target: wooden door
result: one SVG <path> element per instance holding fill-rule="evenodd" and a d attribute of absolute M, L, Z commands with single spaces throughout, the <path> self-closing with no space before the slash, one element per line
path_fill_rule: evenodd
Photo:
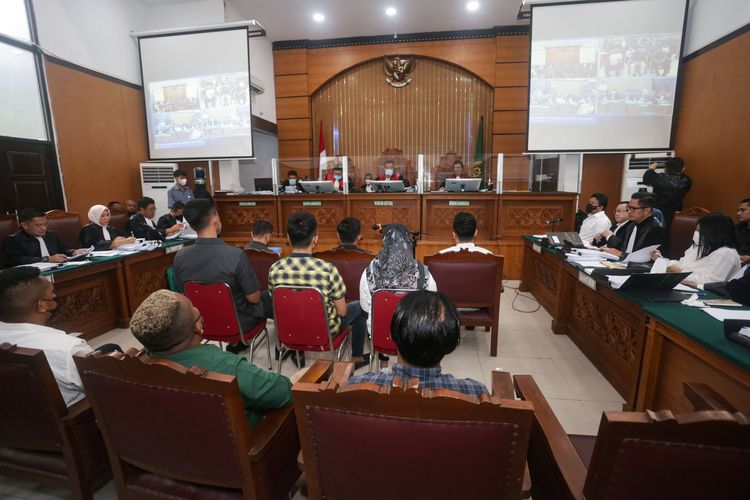
<path fill-rule="evenodd" d="M 33 207 L 45 211 L 52 209 L 64 209 L 62 190 L 56 157 L 53 145 L 47 142 L 8 138 L 0 138 L 0 213 L 13 213 L 27 207 Z"/>

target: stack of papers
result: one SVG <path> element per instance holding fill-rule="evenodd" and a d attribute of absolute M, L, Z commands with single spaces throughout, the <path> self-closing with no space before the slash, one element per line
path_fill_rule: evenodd
<path fill-rule="evenodd" d="M 93 257 L 108 257 L 121 255 L 121 252 L 118 250 L 109 250 L 105 251 L 93 251 L 92 254 Z"/>
<path fill-rule="evenodd" d="M 566 258 L 571 261 L 579 263 L 584 262 L 589 262 L 594 261 L 598 262 L 604 260 L 618 260 L 620 257 L 599 250 L 589 249 L 573 249 L 570 253 L 566 254 Z"/>
<path fill-rule="evenodd" d="M 23 264 L 15 267 L 34 267 L 40 270 L 41 272 L 58 267 L 61 264 L 57 263 L 48 262 L 46 263 L 40 262 L 38 263 Z"/>
<path fill-rule="evenodd" d="M 750 310 L 734 310 L 722 309 L 709 307 L 702 310 L 714 318 L 720 321 L 728 320 L 750 320 Z"/>

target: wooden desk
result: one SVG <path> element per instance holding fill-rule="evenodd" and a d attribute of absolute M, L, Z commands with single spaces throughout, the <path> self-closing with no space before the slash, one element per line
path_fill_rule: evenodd
<path fill-rule="evenodd" d="M 691 407 L 682 394 L 682 382 L 705 382 L 725 397 L 741 411 L 750 411 L 750 352 L 723 339 L 721 324 L 697 309 L 677 304 L 652 305 L 638 302 L 600 282 L 590 283 L 594 289 L 580 280 L 578 268 L 566 262 L 559 255 L 524 239 L 524 260 L 521 289 L 530 292 L 553 317 L 551 328 L 555 334 L 567 334 L 626 401 L 625 409 L 669 409 L 675 411 L 689 411 Z M 662 318 L 669 318 L 681 324 L 682 328 L 671 325 Z"/>
<path fill-rule="evenodd" d="M 359 219 L 362 224 L 362 236 L 364 240 L 380 240 L 382 235 L 371 227 L 376 224 L 400 223 L 408 227 L 410 231 L 419 231 L 421 222 L 420 203 L 420 195 L 413 193 L 353 193 L 348 196 L 347 213 L 352 217 Z"/>
<path fill-rule="evenodd" d="M 278 196 L 278 220 L 283 221 L 283 226 L 280 230 L 285 233 L 286 229 L 286 221 L 294 212 L 305 211 L 312 213 L 316 218 L 318 223 L 318 234 L 321 239 L 337 239 L 337 233 L 336 228 L 339 222 L 348 215 L 347 208 L 347 197 L 342 194 L 291 194 Z"/>
<path fill-rule="evenodd" d="M 246 242 L 251 239 L 251 231 L 253 223 L 258 219 L 268 220 L 273 225 L 275 236 L 281 236 L 285 229 L 280 227 L 276 197 L 271 195 L 241 195 L 239 196 L 216 196 L 214 200 L 222 223 L 222 232 L 239 236 Z"/>
<path fill-rule="evenodd" d="M 497 218 L 498 196 L 493 193 L 454 193 L 444 192 L 422 194 L 422 215 L 421 231 L 423 239 L 442 240 L 451 240 L 453 217 L 460 212 L 467 212 L 473 214 L 477 221 L 477 240 L 495 240 L 499 237 L 496 233 L 496 222 Z"/>

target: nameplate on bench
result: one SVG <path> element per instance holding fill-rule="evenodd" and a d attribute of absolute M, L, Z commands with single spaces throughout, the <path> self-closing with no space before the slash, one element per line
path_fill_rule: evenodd
<path fill-rule="evenodd" d="M 596 280 L 584 272 L 583 271 L 579 271 L 579 277 L 578 275 L 579 282 L 596 291 Z"/>
<path fill-rule="evenodd" d="M 252 201 L 247 201 L 243 202 L 239 202 L 239 206 L 244 207 L 244 206 L 248 206 L 252 207 L 256 206 L 256 202 Z"/>
<path fill-rule="evenodd" d="M 322 206 L 322 202 L 320 201 L 303 201 L 303 206 Z"/>
<path fill-rule="evenodd" d="M 393 201 L 389 200 L 376 200 L 372 202 L 374 206 L 393 206 Z"/>
<path fill-rule="evenodd" d="M 534 243 L 532 245 L 533 250 L 537 253 L 540 254 L 542 253 L 542 249 L 541 245 Z"/>
<path fill-rule="evenodd" d="M 470 206 L 470 201 L 466 200 L 449 200 L 449 206 Z"/>
<path fill-rule="evenodd" d="M 177 244 L 179 245 L 170 246 L 165 248 L 165 254 L 171 254 L 176 252 L 182 249 L 184 245 L 182 244 Z"/>

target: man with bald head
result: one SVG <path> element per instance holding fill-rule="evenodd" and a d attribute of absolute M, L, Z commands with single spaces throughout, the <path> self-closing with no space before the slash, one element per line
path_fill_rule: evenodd
<path fill-rule="evenodd" d="M 243 399 L 250 427 L 256 426 L 268 410 L 283 407 L 291 404 L 291 382 L 287 377 L 261 369 L 248 362 L 246 358 L 221 350 L 218 346 L 210 344 L 202 344 L 203 320 L 199 312 L 184 295 L 166 290 L 158 290 L 150 295 L 137 309 L 131 318 L 130 327 L 133 334 L 144 346 L 152 357 L 168 359 L 187 368 L 194 366 L 236 377 Z"/>
<path fill-rule="evenodd" d="M 136 201 L 134 200 L 129 199 L 125 201 L 125 208 L 129 217 L 138 213 L 138 206 Z"/>

